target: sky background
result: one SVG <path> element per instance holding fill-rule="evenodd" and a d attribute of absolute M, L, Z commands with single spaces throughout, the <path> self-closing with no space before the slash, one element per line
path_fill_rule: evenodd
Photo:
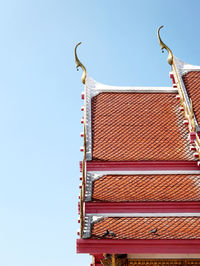
<path fill-rule="evenodd" d="M 74 45 L 82 40 L 82 45 L 78 49 L 79 58 L 85 65 L 90 76 L 99 82 L 112 85 L 147 86 L 171 86 L 169 75 L 170 67 L 167 62 L 167 54 L 162 54 L 159 47 L 156 34 L 157 28 L 161 25 L 166 25 L 161 33 L 163 39 L 177 57 L 189 63 L 200 65 L 200 37 L 199 33 L 200 25 L 200 0 L 170 0 L 166 1 L 154 0 L 77 0 L 73 1 L 65 0 L 0 0 L 0 166 L 0 266 L 88 266 L 92 259 L 87 255 L 77 255 L 75 251 L 75 240 L 77 236 L 78 222 L 77 206 L 79 190 L 79 162 L 82 157 L 79 151 L 81 144 L 80 133 L 82 129 L 80 122 L 82 115 L 80 109 L 83 103 L 80 97 L 83 86 L 81 82 L 82 71 L 76 72 L 74 60 Z"/>

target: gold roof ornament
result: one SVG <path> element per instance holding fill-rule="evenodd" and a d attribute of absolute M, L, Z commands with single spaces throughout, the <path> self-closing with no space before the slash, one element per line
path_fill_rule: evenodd
<path fill-rule="evenodd" d="M 191 130 L 194 131 L 195 131 L 196 127 L 195 126 L 194 117 L 193 104 L 191 98 L 190 101 L 190 111 L 191 109 L 189 117 L 191 122 Z"/>
<path fill-rule="evenodd" d="M 86 70 L 85 66 L 81 63 L 77 55 L 77 48 L 81 43 L 80 41 L 75 47 L 74 51 L 75 55 L 75 59 L 77 71 L 79 70 L 79 67 L 81 67 L 83 71 L 82 77 L 81 79 L 83 84 L 85 84 L 86 76 L 87 71 Z"/>
<path fill-rule="evenodd" d="M 173 61 L 173 54 L 170 48 L 161 40 L 160 33 L 160 29 L 164 27 L 165 26 L 160 26 L 158 29 L 157 34 L 159 43 L 161 47 L 162 53 L 164 48 L 165 49 L 166 49 L 168 53 L 168 58 L 167 60 L 170 65 L 172 65 Z"/>

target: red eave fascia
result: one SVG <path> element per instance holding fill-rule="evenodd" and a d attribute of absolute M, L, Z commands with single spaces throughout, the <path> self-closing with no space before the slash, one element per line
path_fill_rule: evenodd
<path fill-rule="evenodd" d="M 200 166 L 199 168 L 196 161 L 126 161 L 122 162 L 116 161 L 109 162 L 111 161 L 87 161 L 86 163 L 87 171 L 135 171 L 133 170 L 142 171 L 148 170 L 146 171 L 156 170 L 200 170 Z M 80 171 L 82 171 L 82 162 L 80 162 Z"/>
<path fill-rule="evenodd" d="M 125 254 L 123 253 L 130 254 L 148 254 L 152 253 L 159 254 L 196 254 L 200 253 L 200 240 L 155 240 L 120 240 L 122 239 L 117 240 L 113 240 L 109 239 L 106 240 L 102 239 L 77 239 L 77 253 L 106 253 Z"/>
<path fill-rule="evenodd" d="M 189 213 L 193 212 L 198 213 L 200 212 L 200 202 L 196 202 L 192 201 L 194 202 L 85 202 L 85 213 L 88 214 L 114 213 L 160 213 Z"/>

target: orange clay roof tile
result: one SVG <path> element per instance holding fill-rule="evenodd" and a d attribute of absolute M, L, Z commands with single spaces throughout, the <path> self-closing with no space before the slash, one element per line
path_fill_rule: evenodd
<path fill-rule="evenodd" d="M 116 202 L 141 201 L 200 201 L 200 175 L 190 174 L 166 174 L 164 175 L 105 175 L 98 179 L 93 182 L 93 190 L 92 199 L 93 201 Z"/>
<path fill-rule="evenodd" d="M 98 222 L 93 224 L 91 238 L 96 239 L 158 239 L 200 239 L 200 217 L 108 217 Z M 116 235 L 114 236 L 110 234 L 103 237 L 106 231 L 107 230 L 112 232 Z M 156 233 L 150 232 L 157 229 Z"/>
<path fill-rule="evenodd" d="M 170 160 L 178 161 L 181 160 L 195 160 L 192 153 L 189 149 L 188 136 L 188 132 L 183 123 L 184 117 L 179 108 L 179 104 L 175 97 L 175 94 L 169 93 L 108 93 L 102 93 L 92 98 L 92 134 L 93 160 L 112 161 L 138 161 L 151 160 L 155 161 Z"/>

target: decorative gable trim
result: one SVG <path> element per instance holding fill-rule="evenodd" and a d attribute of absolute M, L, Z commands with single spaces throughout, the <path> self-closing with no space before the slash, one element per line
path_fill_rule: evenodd
<path fill-rule="evenodd" d="M 179 81 L 182 89 L 182 91 L 184 95 L 185 101 L 187 105 L 187 110 L 189 110 L 189 115 L 190 115 L 192 111 L 191 108 L 191 103 L 186 89 L 182 78 L 183 75 L 191 71 L 200 71 L 200 66 L 194 66 L 186 63 L 182 61 L 176 57 L 174 55 L 174 63 L 175 69 L 173 66 L 173 70 L 175 73 L 174 77 L 175 77 L 176 84 L 179 85 Z M 196 130 L 198 133 L 200 130 L 200 128 L 197 122 L 197 120 L 194 114 L 193 113 L 194 119 Z"/>

